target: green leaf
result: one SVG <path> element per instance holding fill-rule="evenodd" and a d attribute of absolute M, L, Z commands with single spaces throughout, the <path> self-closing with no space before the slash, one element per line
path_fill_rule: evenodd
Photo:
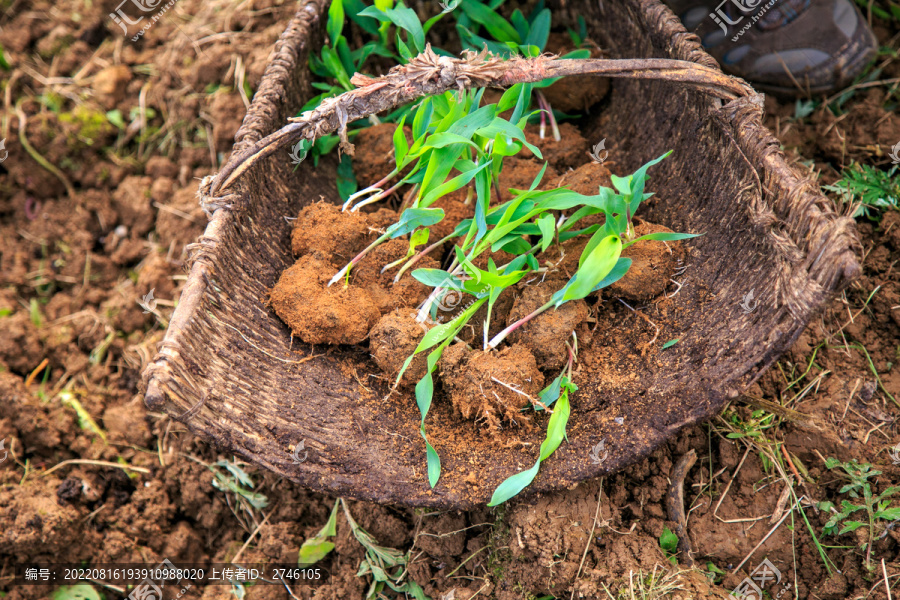
<path fill-rule="evenodd" d="M 533 481 L 538 472 L 541 462 L 545 460 L 558 448 L 565 436 L 565 430 L 570 413 L 570 408 L 567 389 L 561 395 L 549 420 L 547 435 L 541 446 L 539 458 L 532 468 L 513 475 L 502 482 L 495 490 L 488 506 L 496 506 L 505 502 L 519 493 Z"/>
<path fill-rule="evenodd" d="M 353 87 L 350 81 L 349 76 L 335 50 L 327 46 L 323 46 L 321 51 L 322 59 L 326 68 L 327 68 L 330 76 L 335 78 L 342 88 L 349 90 Z"/>
<path fill-rule="evenodd" d="M 299 551 L 298 560 L 298 564 L 305 565 L 311 565 L 323 559 L 336 546 L 331 542 L 327 541 L 327 538 L 336 536 L 336 520 L 338 512 L 339 500 L 336 500 L 329 518 L 324 526 L 314 537 L 304 541 Z"/>
<path fill-rule="evenodd" d="M 444 270 L 438 269 L 420 268 L 412 272 L 412 276 L 417 280 L 426 285 L 434 288 L 439 287 L 457 286 L 461 287 L 462 283 L 459 277 Z"/>
<path fill-rule="evenodd" d="M 337 189 L 342 201 L 346 201 L 350 196 L 357 191 L 358 185 L 352 165 L 352 160 L 349 155 L 345 154 L 341 156 L 337 171 Z"/>
<path fill-rule="evenodd" d="M 466 170 L 459 175 L 429 191 L 426 194 L 420 201 L 420 206 L 427 207 L 439 198 L 460 189 L 470 182 L 470 180 L 491 163 L 486 162 L 478 166 Z M 423 182 L 422 191 L 425 192 L 425 186 Z"/>
<path fill-rule="evenodd" d="M 433 209 L 429 208 L 408 208 L 402 213 L 399 221 L 387 228 L 386 233 L 391 239 L 396 238 L 411 232 L 420 227 L 428 227 L 441 221 L 444 216 L 444 210 L 437 208 Z"/>
<path fill-rule="evenodd" d="M 559 398 L 561 391 L 561 386 L 564 376 L 561 374 L 539 393 L 538 400 L 545 406 L 549 407 Z M 543 410 L 542 406 L 536 405 L 535 410 Z"/>
<path fill-rule="evenodd" d="M 518 33 L 509 22 L 504 19 L 496 12 L 478 0 L 463 0 L 461 6 L 466 15 L 475 22 L 483 26 L 494 39 L 501 42 L 513 42 L 518 45 L 522 41 Z"/>
<path fill-rule="evenodd" d="M 885 519 L 893 521 L 896 520 L 900 520 L 900 507 L 895 507 L 890 509 L 880 510 L 875 513 L 875 518 Z"/>
<path fill-rule="evenodd" d="M 406 115 L 404 115 L 398 123 L 392 138 L 395 151 L 395 164 L 398 169 L 402 165 L 409 151 L 409 147 L 404 130 Z"/>
<path fill-rule="evenodd" d="M 409 38 L 412 42 L 413 46 L 411 50 L 415 55 L 423 51 L 425 47 L 425 34 L 417 15 L 413 10 L 401 4 L 397 7 L 380 10 L 373 6 L 368 7 L 359 14 L 363 16 L 369 16 L 377 19 L 382 22 L 389 22 L 408 32 Z"/>
<path fill-rule="evenodd" d="M 328 18 L 326 26 L 326 32 L 330 41 L 332 46 L 336 45 L 338 40 L 341 36 L 341 32 L 343 28 L 344 20 L 344 9 L 342 0 L 332 0 L 328 13 Z"/>
<path fill-rule="evenodd" d="M 594 287 L 593 291 L 597 291 L 601 289 L 609 286 L 621 279 L 627 272 L 629 270 L 632 263 L 632 259 L 627 257 L 620 257 L 609 274 Z"/>
<path fill-rule="evenodd" d="M 496 117 L 488 124 L 478 129 L 477 134 L 487 138 L 492 138 L 499 133 L 520 142 L 539 159 L 543 158 L 541 151 L 535 146 L 527 142 L 524 133 L 521 128 L 517 127 L 508 121 L 500 117 Z"/>
<path fill-rule="evenodd" d="M 546 213 L 537 220 L 537 224 L 540 229 L 542 237 L 541 244 L 541 252 L 545 252 L 553 241 L 555 230 L 555 217 L 550 213 Z"/>
<path fill-rule="evenodd" d="M 114 109 L 106 113 L 107 120 L 116 127 L 120 129 L 125 129 L 126 126 L 122 112 L 118 109 Z"/>
<path fill-rule="evenodd" d="M 842 527 L 839 532 L 839 536 L 844 534 L 866 526 L 866 523 L 858 521 L 846 521 Z"/>
<path fill-rule="evenodd" d="M 838 466 L 842 463 L 837 459 L 833 457 L 828 457 L 830 458 L 826 459 L 825 464 L 828 469 L 833 469 Z"/>
<path fill-rule="evenodd" d="M 425 435 L 424 428 L 420 432 L 426 444 L 426 450 L 427 468 L 429 484 L 431 488 L 434 488 L 439 480 L 441 471 L 441 464 L 439 456 L 434 448 L 428 441 Z"/>
<path fill-rule="evenodd" d="M 662 346 L 662 349 L 666 349 L 671 347 L 678 343 L 680 340 L 680 338 L 676 338 L 668 341 Z"/>
<path fill-rule="evenodd" d="M 542 52 L 546 45 L 550 31 L 551 21 L 551 14 L 549 9 L 544 9 L 537 14 L 536 18 L 532 21 L 530 29 L 528 33 L 524 38 L 524 44 L 537 46 Z"/>
<path fill-rule="evenodd" d="M 617 236 L 606 236 L 589 251 L 587 247 L 582 255 L 582 261 L 578 270 L 566 286 L 555 294 L 553 298 L 557 307 L 566 301 L 582 299 L 589 295 L 602 280 L 607 277 L 618 262 L 622 247 L 621 239 Z"/>
<path fill-rule="evenodd" d="M 640 241 L 648 240 L 665 241 L 674 241 L 698 237 L 705 234 L 693 234 L 669 232 L 657 232 L 644 235 L 634 239 L 624 245 L 625 248 Z"/>
<path fill-rule="evenodd" d="M 424 99 L 417 110 L 413 120 L 413 139 L 418 140 L 424 136 L 431 121 L 434 109 L 432 99 L 430 97 Z"/>
<path fill-rule="evenodd" d="M 674 553 L 677 551 L 678 539 L 677 535 L 667 528 L 665 528 L 659 538 L 660 547 L 665 551 L 669 553 Z"/>

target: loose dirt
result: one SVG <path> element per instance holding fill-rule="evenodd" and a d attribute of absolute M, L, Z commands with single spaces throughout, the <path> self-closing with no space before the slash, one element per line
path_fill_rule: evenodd
<path fill-rule="evenodd" d="M 40 1 L 15 4 L 0 17 L 0 42 L 13 69 L 4 85 L 26 116 L 24 130 L 9 108 L 3 135 L 9 155 L 0 165 L 0 438 L 0 589 L 8 600 L 49 598 L 54 588 L 11 585 L 7 577 L 15 564 L 43 562 L 128 563 L 231 561 L 242 549 L 241 562 L 295 562 L 301 544 L 326 523 L 335 499 L 301 489 L 258 468 L 243 466 L 268 504 L 261 510 L 242 509 L 235 494 L 216 489 L 209 465 L 236 457 L 223 455 L 177 422 L 144 406 L 139 374 L 155 353 L 184 285 L 192 244 L 207 224 L 196 198 L 197 179 L 215 172 L 226 158 L 245 110 L 244 89 L 256 90 L 274 44 L 297 6 L 262 0 L 245 3 L 181 0 L 135 44 L 107 17 L 114 5 Z M 767 537 L 790 500 L 781 503 L 785 482 L 748 442 L 752 440 L 738 425 L 752 421 L 759 401 L 779 404 L 809 418 L 782 411 L 761 434 L 789 454 L 804 482 L 797 495 L 840 503 L 846 481 L 824 467 L 822 457 L 871 462 L 883 473 L 874 479 L 877 493 L 900 480 L 889 453 L 900 439 L 898 424 L 900 311 L 900 217 L 889 213 L 877 222 L 860 221 L 865 257 L 862 277 L 809 326 L 787 354 L 720 418 L 684 431 L 643 461 L 612 476 L 497 508 L 439 514 L 350 501 L 354 518 L 382 545 L 410 552 L 409 576 L 435 598 L 602 597 L 645 590 L 651 573 L 666 570 L 675 598 L 725 598 L 766 556 L 781 572 L 789 597 L 887 599 L 880 560 L 893 586 L 900 571 L 897 529 L 876 540 L 872 554 L 879 571 L 867 573 L 857 534 L 822 535 L 828 512 L 807 507 L 790 515 Z M 769 125 L 798 164 L 830 184 L 851 159 L 887 168 L 887 152 L 900 138 L 889 85 L 856 89 L 841 105 L 841 115 L 819 106 L 808 117 L 795 118 L 796 103 L 765 99 Z M 579 329 L 579 340 L 593 346 L 595 385 L 623 385 L 617 341 L 604 334 L 605 319 L 624 320 L 644 342 L 654 337 L 654 327 L 605 294 Z M 665 528 L 675 529 L 663 507 L 674 462 L 691 449 L 700 457 L 684 483 L 689 535 L 698 569 L 671 566 L 658 541 Z M 333 575 L 330 586 L 293 589 L 298 598 L 364 598 L 371 578 L 356 576 L 364 551 L 340 516 L 333 551 L 322 563 Z M 72 183 L 74 196 L 18 142 L 23 131 L 33 147 Z M 659 326 L 670 309 L 663 295 L 636 307 Z M 897 23 L 873 18 L 880 45 L 896 49 Z M 185 599 L 231 597 L 228 586 L 189 589 Z M 281 586 L 249 586 L 245 598 L 289 597 Z M 884 55 L 879 80 L 900 77 L 897 59 Z M 808 522 L 834 566 L 827 570 L 804 519 Z M 106 119 L 116 109 L 127 121 L 123 130 Z M 71 460 L 111 462 L 123 468 L 65 462 Z M 586 144 L 571 166 L 586 165 Z M 107 599 L 127 595 L 96 587 Z"/>

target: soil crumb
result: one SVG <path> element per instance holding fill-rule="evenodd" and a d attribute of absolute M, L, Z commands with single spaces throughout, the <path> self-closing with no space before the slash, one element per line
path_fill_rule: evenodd
<path fill-rule="evenodd" d="M 526 140 L 539 148 L 545 161 L 549 161 L 550 165 L 560 171 L 570 168 L 577 168 L 589 160 L 590 143 L 581 134 L 579 129 L 571 123 L 560 123 L 559 128 L 561 138 L 558 142 L 553 138 L 552 133 L 548 127 L 544 139 L 540 139 L 540 130 L 538 125 L 531 125 L 525 128 Z M 552 180 L 552 176 L 546 180 Z"/>
<path fill-rule="evenodd" d="M 370 350 L 372 358 L 381 370 L 390 376 L 392 384 L 396 378 L 407 358 L 412 355 L 424 335 L 426 327 L 416 321 L 416 311 L 411 309 L 397 309 L 381 318 L 370 332 Z M 422 352 L 414 358 L 405 372 L 401 381 L 401 385 L 411 385 L 419 381 L 426 374 L 428 352 Z"/>
<path fill-rule="evenodd" d="M 568 357 L 566 342 L 573 332 L 591 313 L 585 300 L 569 301 L 556 309 L 548 309 L 509 335 L 509 341 L 520 344 L 531 351 L 540 369 L 545 370 L 558 369 L 564 365 Z M 548 302 L 555 291 L 565 284 L 559 280 L 553 280 L 542 284 L 525 286 L 515 300 L 507 318 L 507 325 L 511 325 Z"/>
<path fill-rule="evenodd" d="M 664 292 L 677 267 L 678 261 L 683 258 L 683 250 L 681 242 L 668 242 L 645 240 L 636 243 L 623 251 L 621 256 L 631 258 L 633 263 L 624 277 L 608 288 L 611 295 L 638 302 L 652 299 Z M 673 231 L 663 226 L 645 222 L 635 226 L 635 233 L 638 237 L 652 233 Z"/>
<path fill-rule="evenodd" d="M 381 315 L 371 296 L 366 290 L 356 286 L 347 287 L 341 282 L 325 287 L 335 272 L 333 265 L 314 254 L 302 257 L 291 267 L 284 272 L 270 293 L 270 304 L 280 318 L 306 343 L 345 344 L 357 344 L 365 340 L 371 328 Z"/>
<path fill-rule="evenodd" d="M 544 165 L 544 161 L 526 158 L 508 157 L 503 160 L 503 168 L 499 177 L 499 190 L 502 201 L 506 201 L 514 197 L 510 189 L 528 190 Z M 558 174 L 551 163 L 546 170 L 537 189 L 550 189 L 548 183 L 557 178 Z M 492 203 L 496 200 L 492 197 Z"/>
<path fill-rule="evenodd" d="M 359 213 L 342 212 L 340 206 L 324 202 L 319 202 L 305 206 L 300 212 L 291 235 L 292 253 L 299 257 L 315 252 L 338 268 L 348 262 L 363 248 L 369 236 L 369 227 L 366 216 Z"/>
<path fill-rule="evenodd" d="M 516 344 L 497 352 L 472 351 L 464 344 L 457 343 L 446 349 L 439 364 L 441 379 L 454 407 L 464 418 L 483 422 L 492 434 L 498 432 L 504 422 L 514 425 L 530 426 L 530 415 L 519 410 L 529 405 L 543 387 L 544 379 L 531 352 L 523 345 Z"/>
<path fill-rule="evenodd" d="M 409 247 L 408 240 L 398 238 L 382 243 L 364 257 L 353 271 L 353 285 L 365 289 L 381 314 L 386 314 L 398 308 L 418 306 L 430 293 L 431 289 L 412 277 L 408 270 L 396 284 L 392 282 L 401 265 L 397 265 L 384 273 L 380 272 L 385 266 L 405 257 Z M 439 262 L 430 256 L 425 256 L 418 261 L 412 270 L 420 268 L 440 268 Z"/>

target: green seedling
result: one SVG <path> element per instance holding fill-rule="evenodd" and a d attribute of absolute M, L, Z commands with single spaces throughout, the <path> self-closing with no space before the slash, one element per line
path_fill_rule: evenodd
<path fill-rule="evenodd" d="M 818 503 L 819 508 L 831 512 L 832 516 L 826 523 L 823 530 L 826 535 L 841 535 L 866 527 L 868 532 L 867 541 L 862 543 L 860 547 L 866 549 L 865 567 L 871 572 L 875 568 L 871 560 L 872 545 L 875 539 L 876 527 L 886 531 L 887 527 L 900 519 L 900 507 L 890 507 L 892 496 L 900 492 L 900 486 L 892 486 L 876 496 L 873 491 L 873 484 L 870 480 L 883 473 L 873 469 L 871 464 L 867 463 L 860 464 L 853 460 L 843 463 L 835 458 L 828 458 L 825 464 L 828 469 L 840 468 L 843 476 L 849 479 L 849 483 L 840 488 L 839 493 L 846 493 L 851 499 L 862 499 L 862 504 L 855 504 L 845 499 L 840 502 L 840 510 L 832 503 L 827 501 Z M 862 511 L 865 521 L 851 520 L 850 515 Z"/>
<path fill-rule="evenodd" d="M 348 285 L 351 270 L 377 246 L 391 239 L 409 237 L 407 256 L 383 267 L 382 272 L 399 267 L 394 281 L 398 281 L 417 261 L 443 243 L 456 242 L 449 266 L 443 269 L 417 269 L 411 276 L 434 288 L 417 313 L 419 322 L 433 324 L 400 370 L 397 385 L 414 357 L 427 351 L 427 373 L 414 387 L 421 418 L 420 434 L 425 441 L 429 484 L 434 488 L 441 474 L 440 458 L 426 436 L 425 421 L 433 399 L 434 373 L 443 352 L 481 307 L 487 305 L 484 331 L 488 332 L 493 307 L 504 291 L 518 284 L 526 275 L 546 272 L 540 256 L 551 247 L 580 235 L 591 236 L 574 275 L 545 305 L 489 340 L 486 332 L 483 341 L 485 352 L 497 347 L 511 333 L 545 311 L 585 297 L 623 277 L 632 263 L 620 253 L 638 240 L 681 240 L 694 235 L 661 232 L 636 239 L 632 219 L 641 202 L 652 196 L 644 191 L 648 169 L 669 154 L 649 162 L 628 177 L 612 177 L 615 189 L 599 188 L 595 195 L 583 195 L 566 189 L 538 190 L 544 169 L 527 190 L 511 190 L 512 199 L 491 206 L 491 200 L 500 196 L 498 182 L 505 158 L 527 150 L 541 160 L 540 149 L 527 142 L 523 128 L 536 113 L 552 116 L 552 111 L 537 91 L 556 80 L 510 86 L 496 104 L 480 105 L 484 89 L 430 96 L 394 114 L 398 124 L 393 137 L 394 163 L 377 183 L 359 192 L 341 193 L 346 199 L 342 210 L 356 211 L 406 189 L 399 220 L 334 275 L 328 285 L 344 280 Z M 303 108 L 312 109 L 327 96 L 349 89 L 351 76 L 372 53 L 393 57 L 403 64 L 426 48 L 425 36 L 437 20 L 453 11 L 464 47 L 492 49 L 503 54 L 540 55 L 547 42 L 551 22 L 550 11 L 540 5 L 527 17 L 516 9 L 508 22 L 494 11 L 503 1 L 456 0 L 442 5 L 444 12 L 423 24 L 403 2 L 376 0 L 374 6 L 364 6 L 361 0 L 332 0 L 327 27 L 329 43 L 313 61 L 315 73 L 336 83 L 318 85 L 324 93 Z M 541 464 L 561 445 L 570 410 L 568 395 L 578 389 L 571 379 L 575 350 L 570 348 L 570 360 L 560 375 L 541 393 L 533 408 L 551 411 L 547 434 L 534 467 L 509 478 L 495 491 L 491 506 L 505 502 L 532 482 Z M 451 234 L 429 245 L 429 228 L 443 220 L 444 212 L 431 206 L 442 197 L 466 188 L 466 203 L 474 203 L 474 216 L 460 223 Z M 448 290 L 470 296 L 470 303 L 448 323 L 435 324 L 437 303 Z M 376 39 L 354 53 L 350 52 L 342 30 L 346 15 Z M 485 253 L 502 250 L 516 257 L 504 266 L 488 260 L 486 269 L 477 268 L 474 261 Z M 583 227 L 580 220 L 601 213 L 605 222 Z M 332 149 L 337 142 L 321 138 L 312 143 L 305 141 L 307 150 L 323 143 Z M 579 32 L 569 32 L 580 46 L 587 31 L 582 20 Z M 587 49 L 566 56 L 588 57 Z M 530 111 L 534 98 L 540 111 Z"/>
<path fill-rule="evenodd" d="M 532 57 L 538 56 L 544 52 L 551 28 L 551 11 L 543 7 L 542 0 L 526 18 L 519 8 L 514 10 L 508 22 L 495 10 L 504 0 L 483 3 L 479 0 L 462 0 L 459 11 L 455 13 L 457 20 L 457 30 L 464 48 L 477 52 L 485 48 L 496 55 L 509 56 L 514 54 Z M 545 137 L 547 123 L 549 122 L 554 140 L 559 141 L 561 137 L 553 109 L 539 90 L 555 83 L 559 79 L 549 78 L 532 86 L 540 112 L 540 139 Z M 570 30 L 573 40 L 577 39 L 576 47 L 580 48 L 586 40 L 586 27 L 583 17 L 580 21 L 581 36 Z M 560 58 L 590 58 L 590 50 L 579 49 L 565 54 Z M 492 39 L 487 39 L 479 35 L 481 28 Z"/>
<path fill-rule="evenodd" d="M 679 540 L 676 534 L 667 528 L 665 528 L 659 538 L 659 544 L 668 559 L 673 565 L 677 565 L 677 549 Z"/>
<path fill-rule="evenodd" d="M 867 165 L 854 164 L 842 171 L 842 179 L 829 186 L 823 186 L 827 190 L 839 194 L 845 202 L 858 205 L 853 217 L 863 217 L 875 221 L 880 220 L 879 213 L 885 210 L 900 210 L 900 176 L 897 164 L 886 171 Z"/>
<path fill-rule="evenodd" d="M 328 520 L 321 530 L 314 537 L 304 541 L 299 551 L 298 560 L 298 564 L 305 566 L 315 564 L 321 560 L 334 549 L 335 544 L 327 539 L 336 536 L 336 520 L 338 512 L 338 505 L 341 500 L 336 500 Z"/>
<path fill-rule="evenodd" d="M 506 479 L 496 488 L 488 505 L 492 507 L 504 503 L 519 493 L 533 481 L 539 470 L 541 463 L 554 453 L 566 436 L 565 430 L 571 410 L 569 400 L 569 392 L 575 392 L 578 388 L 571 380 L 575 354 L 573 347 L 569 347 L 569 360 L 562 374 L 541 392 L 537 401 L 545 410 L 551 411 L 550 406 L 556 404 L 549 419 L 546 439 L 541 443 L 539 456 L 533 467 L 525 471 L 520 472 Z"/>
<path fill-rule="evenodd" d="M 214 477 L 211 483 L 216 489 L 228 493 L 233 493 L 239 508 L 249 513 L 254 509 L 260 510 L 268 506 L 268 498 L 261 493 L 253 491 L 254 483 L 251 477 L 240 467 L 238 463 L 225 460 L 220 460 L 211 465 L 193 457 L 187 456 L 192 460 L 206 467 L 213 473 Z M 221 473 L 219 467 L 225 468 L 228 474 Z"/>
<path fill-rule="evenodd" d="M 365 548 L 366 552 L 357 572 L 357 577 L 371 574 L 373 578 L 372 583 L 367 593 L 367 599 L 383 597 L 383 589 L 387 586 L 395 592 L 411 596 L 417 600 L 429 600 L 420 586 L 414 581 L 408 578 L 409 553 L 403 553 L 396 549 L 380 546 L 372 536 L 358 525 L 352 516 L 343 498 L 339 499 L 348 523 L 355 538 Z"/>

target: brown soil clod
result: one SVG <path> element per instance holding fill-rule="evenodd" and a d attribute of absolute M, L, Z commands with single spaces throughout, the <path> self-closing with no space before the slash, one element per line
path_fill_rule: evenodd
<path fill-rule="evenodd" d="M 291 235 L 291 245 L 293 254 L 298 257 L 313 253 L 317 253 L 338 268 L 348 262 L 364 247 L 369 235 L 369 226 L 365 215 L 348 211 L 342 212 L 341 207 L 322 201 L 305 206 L 300 212 Z"/>
<path fill-rule="evenodd" d="M 609 287 L 610 294 L 633 301 L 647 301 L 663 293 L 674 273 L 678 261 L 683 255 L 682 242 L 668 242 L 645 240 L 628 247 L 622 252 L 622 256 L 631 258 L 633 263 L 624 277 Z M 645 222 L 637 225 L 634 230 L 637 236 L 660 232 L 671 232 L 671 230 L 663 226 Z"/>
<path fill-rule="evenodd" d="M 479 350 L 470 350 L 466 345 L 458 343 L 449 347 L 444 353 L 439 364 L 441 379 L 454 407 L 463 418 L 483 421 L 492 434 L 496 434 L 504 422 L 514 425 L 527 425 L 531 423 L 528 413 L 522 413 L 521 409 L 530 405 L 542 388 L 544 379 L 531 352 L 525 346 L 516 344 L 497 352 L 484 353 Z"/>
<path fill-rule="evenodd" d="M 432 244 L 451 234 L 461 221 L 473 217 L 475 204 L 473 190 L 473 199 L 466 203 L 469 188 L 463 188 L 440 198 L 432 204 L 429 208 L 441 208 L 444 212 L 444 219 L 429 228 L 430 232 L 428 244 Z"/>
<path fill-rule="evenodd" d="M 590 161 L 573 170 L 565 172 L 550 183 L 550 188 L 564 187 L 578 193 L 585 195 L 597 195 L 600 187 L 613 188 L 610 171 L 604 164 Z M 580 228 L 583 221 L 579 221 Z"/>
<path fill-rule="evenodd" d="M 538 125 L 531 125 L 525 128 L 526 140 L 540 149 L 544 161 L 549 161 L 550 165 L 558 170 L 564 170 L 570 168 L 576 168 L 584 163 L 590 149 L 590 143 L 581 134 L 578 128 L 570 123 L 560 123 L 559 128 L 561 139 L 557 142 L 548 128 L 543 139 L 540 138 Z M 548 172 L 545 176 L 547 181 L 553 180 Z"/>
<path fill-rule="evenodd" d="M 391 382 L 395 380 L 407 358 L 412 355 L 425 333 L 427 327 L 416 321 L 416 311 L 411 309 L 397 309 L 382 317 L 372 329 L 369 335 L 371 356 L 380 369 L 391 377 Z M 412 360 L 401 381 L 402 385 L 416 384 L 425 374 L 427 366 L 427 352 L 422 352 Z"/>
<path fill-rule="evenodd" d="M 351 272 L 353 286 L 365 289 L 381 314 L 386 314 L 398 308 L 418 306 L 430 293 L 431 289 L 418 281 L 408 271 L 396 284 L 392 280 L 400 267 L 395 267 L 383 273 L 381 271 L 385 266 L 406 256 L 410 244 L 406 239 L 397 238 L 383 243 L 371 251 Z M 429 255 L 418 260 L 414 268 L 440 268 L 439 263 Z"/>
<path fill-rule="evenodd" d="M 505 202 L 513 197 L 510 189 L 528 190 L 543 167 L 545 161 L 534 158 L 506 157 L 503 162 L 503 168 L 499 177 L 499 188 L 501 199 Z M 557 172 L 553 165 L 549 163 L 537 189 L 549 189 L 548 183 L 557 178 Z M 492 203 L 496 199 L 492 197 Z"/>
<path fill-rule="evenodd" d="M 589 315 L 590 311 L 585 300 L 569 301 L 556 309 L 548 309 L 509 335 L 510 341 L 528 348 L 535 358 L 539 368 L 543 370 L 558 369 L 564 365 L 568 356 L 566 342 L 573 332 Z M 560 287 L 555 279 L 555 283 L 547 282 L 541 284 L 524 286 L 520 295 L 516 298 L 507 318 L 507 325 L 514 323 L 548 302 L 553 293 Z"/>
<path fill-rule="evenodd" d="M 371 296 L 366 290 L 356 286 L 345 287 L 341 281 L 327 288 L 327 283 L 334 273 L 333 265 L 314 254 L 302 257 L 291 267 L 284 272 L 270 293 L 270 304 L 277 314 L 305 343 L 357 344 L 365 340 L 371 328 L 380 317 L 380 313 Z"/>

